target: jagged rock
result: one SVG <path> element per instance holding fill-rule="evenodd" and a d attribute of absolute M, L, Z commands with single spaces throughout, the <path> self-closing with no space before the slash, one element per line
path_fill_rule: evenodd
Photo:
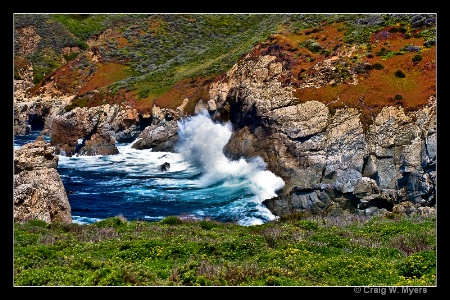
<path fill-rule="evenodd" d="M 160 171 L 168 171 L 170 168 L 170 163 L 167 162 L 163 163 L 160 167 Z"/>
<path fill-rule="evenodd" d="M 26 144 L 19 149 L 15 150 L 14 157 L 14 222 L 24 222 L 30 220 L 42 220 L 50 223 L 55 222 L 72 223 L 71 208 L 62 181 L 56 169 L 58 164 L 58 157 L 53 154 L 55 149 L 48 143 L 41 139 L 37 139 L 35 142 Z"/>
<path fill-rule="evenodd" d="M 117 105 L 103 105 L 98 107 L 86 108 L 76 108 L 62 115 L 56 116 L 53 120 L 51 131 L 51 143 L 56 146 L 57 151 L 63 150 L 69 156 L 74 154 L 91 155 L 96 155 L 100 153 L 103 155 L 117 154 L 119 149 L 115 146 L 116 138 L 116 131 L 121 132 L 120 138 L 127 138 L 134 139 L 137 133 L 137 125 L 139 118 L 136 110 L 128 109 L 122 109 Z M 87 147 L 84 151 L 82 147 Z"/>
<path fill-rule="evenodd" d="M 111 119 L 110 127 L 114 132 L 114 137 L 117 143 L 126 143 L 134 141 L 141 132 L 140 125 L 141 123 L 137 109 L 129 108 L 119 108 L 115 117 Z"/>
<path fill-rule="evenodd" d="M 418 111 L 406 114 L 402 108 L 389 106 L 382 109 L 368 129 L 364 129 L 360 119 L 360 112 L 354 108 L 339 108 L 332 115 L 325 104 L 315 101 L 300 103 L 293 96 L 290 87 L 282 87 L 276 78 L 285 71 L 274 67 L 274 61 L 269 55 L 252 59 L 243 59 L 228 72 L 225 78 L 211 86 L 209 103 L 214 101 L 218 110 L 224 110 L 229 104 L 229 111 L 234 130 L 228 143 L 223 150 L 232 159 L 260 156 L 268 163 L 268 168 L 286 182 L 284 188 L 278 192 L 278 197 L 263 202 L 273 212 L 278 215 L 305 210 L 318 213 L 337 212 L 337 207 L 370 215 L 384 214 L 400 203 L 407 201 L 422 208 L 435 206 L 436 172 L 436 97 L 430 97 L 429 105 Z M 324 74 L 316 76 L 323 82 L 318 85 L 331 84 L 324 71 L 332 68 L 332 59 L 319 70 Z M 210 114 L 218 114 L 211 109 Z"/>
<path fill-rule="evenodd" d="M 119 152 L 115 144 L 115 140 L 111 138 L 110 142 L 106 142 L 99 134 L 94 134 L 90 140 L 86 140 L 78 152 L 78 155 L 92 156 L 97 155 L 107 155 L 118 154 Z"/>
<path fill-rule="evenodd" d="M 177 121 L 173 120 L 169 121 L 163 120 L 155 125 L 147 126 L 140 134 L 137 141 L 133 143 L 131 147 L 135 149 L 152 149 L 152 151 L 174 151 L 174 148 L 178 140 L 178 136 L 177 134 L 178 128 Z"/>

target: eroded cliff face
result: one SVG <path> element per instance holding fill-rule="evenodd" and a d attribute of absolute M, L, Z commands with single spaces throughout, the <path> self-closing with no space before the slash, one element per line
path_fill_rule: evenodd
<path fill-rule="evenodd" d="M 316 213 L 338 213 L 346 210 L 370 215 L 390 211 L 427 213 L 434 212 L 436 201 L 436 98 L 431 96 L 427 106 L 415 112 L 405 113 L 401 107 L 385 106 L 370 125 L 361 123 L 361 114 L 357 108 L 344 107 L 331 111 L 325 104 L 318 101 L 301 102 L 293 96 L 293 89 L 288 86 L 283 87 L 277 79 L 284 72 L 280 62 L 276 62 L 275 57 L 266 55 L 251 59 L 247 57 L 233 67 L 222 80 L 213 84 L 210 93 L 210 113 L 217 119 L 224 115 L 228 115 L 234 127 L 234 131 L 224 151 L 231 158 L 261 156 L 270 170 L 285 180 L 286 184 L 277 198 L 267 200 L 265 204 L 277 215 L 306 211 Z"/>
<path fill-rule="evenodd" d="M 19 222 L 25 222 L 31 220 L 41 220 L 50 223 L 55 222 L 72 223 L 71 209 L 63 183 L 56 169 L 58 164 L 58 156 L 54 155 L 55 148 L 41 138 L 38 138 L 35 142 L 27 144 L 15 151 L 14 156 L 14 221 Z"/>
<path fill-rule="evenodd" d="M 132 140 L 136 138 L 140 130 L 139 123 L 139 117 L 135 109 L 127 108 L 122 108 L 118 105 L 111 105 L 107 104 L 105 105 L 89 108 L 76 108 L 66 113 L 55 116 L 52 121 L 51 130 L 51 142 L 56 148 L 57 152 L 69 156 L 74 154 L 85 155 L 108 155 L 119 153 L 115 145 L 117 140 L 121 141 Z"/>

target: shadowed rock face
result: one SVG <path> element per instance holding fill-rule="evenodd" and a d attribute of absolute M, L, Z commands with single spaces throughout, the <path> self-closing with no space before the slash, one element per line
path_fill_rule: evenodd
<path fill-rule="evenodd" d="M 69 112 L 55 116 L 52 120 L 51 133 L 51 142 L 55 147 L 58 153 L 62 151 L 68 156 L 75 154 L 86 155 L 110 155 L 119 153 L 115 145 L 116 141 L 131 140 L 135 139 L 139 133 L 139 119 L 136 109 L 127 108 L 122 108 L 117 105 L 103 105 L 98 107 L 86 108 L 81 108 L 77 107 Z"/>
<path fill-rule="evenodd" d="M 31 220 L 41 220 L 50 223 L 55 222 L 72 223 L 71 208 L 62 181 L 56 169 L 58 164 L 58 157 L 53 154 L 55 149 L 41 138 L 38 138 L 35 142 L 24 145 L 14 153 L 14 222 L 23 222 Z"/>
<path fill-rule="evenodd" d="M 212 85 L 210 95 L 216 109 L 209 112 L 216 117 L 226 109 L 234 126 L 234 132 L 224 150 L 230 158 L 261 156 L 267 163 L 270 170 L 285 180 L 286 184 L 277 198 L 265 201 L 266 206 L 277 215 L 303 211 L 319 213 L 331 213 L 341 210 L 348 210 L 365 214 L 384 213 L 391 211 L 406 213 L 427 213 L 434 212 L 436 180 L 436 101 L 434 97 L 430 97 L 429 105 L 418 111 L 407 114 L 401 108 L 388 106 L 382 109 L 368 129 L 364 129 L 360 119 L 360 112 L 355 108 L 339 108 L 332 114 L 326 105 L 317 101 L 299 103 L 292 95 L 292 89 L 279 85 L 276 78 L 284 73 L 269 56 L 263 56 L 252 60 L 243 60 L 229 71 L 225 80 Z"/>

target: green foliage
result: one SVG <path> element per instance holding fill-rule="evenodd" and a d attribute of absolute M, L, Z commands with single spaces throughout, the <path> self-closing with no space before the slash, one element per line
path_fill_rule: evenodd
<path fill-rule="evenodd" d="M 234 224 L 197 220 L 182 221 L 173 215 L 158 222 L 126 221 L 122 216 L 105 219 L 93 224 L 48 224 L 42 221 L 32 221 L 14 224 L 14 285 L 19 286 L 169 286 L 175 285 L 194 286 L 259 286 L 378 285 L 412 285 L 420 286 L 435 285 L 436 263 L 436 218 L 423 216 L 391 219 L 376 217 L 355 218 L 345 217 L 341 219 L 293 214 L 262 225 L 245 227 Z M 184 226 L 173 226 L 181 222 Z"/>
<path fill-rule="evenodd" d="M 430 250 L 426 251 L 417 252 L 409 256 L 400 263 L 398 268 L 401 276 L 410 277 L 414 277 L 419 278 L 427 274 L 431 274 L 435 273 L 436 265 L 436 255 L 434 251 L 428 251 Z"/>
<path fill-rule="evenodd" d="M 139 91 L 138 94 L 139 98 L 142 98 L 140 99 L 148 97 L 149 93 L 150 93 L 150 89 L 149 88 L 145 88 L 145 89 Z"/>
<path fill-rule="evenodd" d="M 378 56 L 386 56 L 388 55 L 390 51 L 389 52 L 386 48 L 382 47 L 380 50 L 375 53 Z"/>
<path fill-rule="evenodd" d="M 396 94 L 394 98 L 396 99 L 394 100 L 403 100 L 403 96 L 399 94 Z"/>
<path fill-rule="evenodd" d="M 424 47 L 430 47 L 436 44 L 436 27 L 430 27 L 432 28 L 427 28 L 421 31 L 420 30 L 419 37 L 424 37 Z"/>
<path fill-rule="evenodd" d="M 322 51 L 322 48 L 319 43 L 318 43 L 314 40 L 308 39 L 300 44 L 300 46 L 302 46 L 306 48 L 312 52 L 314 53 L 318 53 Z"/>
<path fill-rule="evenodd" d="M 68 62 L 74 59 L 78 56 L 79 53 L 73 52 L 67 55 L 64 55 L 65 60 Z"/>
<path fill-rule="evenodd" d="M 380 63 L 376 62 L 378 63 L 373 64 L 372 67 L 373 69 L 380 70 L 384 68 L 384 66 Z"/>
<path fill-rule="evenodd" d="M 308 220 L 299 220 L 294 224 L 300 228 L 307 230 L 317 230 L 318 228 L 318 224 L 316 221 Z"/>
<path fill-rule="evenodd" d="M 70 111 L 75 108 L 78 107 L 82 108 L 84 107 L 88 107 L 89 102 L 89 98 L 87 97 L 82 97 L 80 98 L 75 98 L 71 103 L 71 104 L 65 106 L 65 108 L 64 108 L 66 112 Z"/>
<path fill-rule="evenodd" d="M 401 78 L 405 78 L 406 76 L 404 72 L 400 70 L 396 70 L 394 74 L 396 77 Z"/>
<path fill-rule="evenodd" d="M 173 225 L 178 225 L 183 223 L 183 221 L 179 218 L 176 216 L 168 216 L 164 218 L 164 219 L 160 221 L 162 224 Z"/>
<path fill-rule="evenodd" d="M 53 14 L 49 17 L 60 23 L 70 30 L 78 39 L 83 40 L 93 37 L 94 34 L 100 33 L 108 27 L 115 23 L 117 21 L 125 19 L 126 15 L 90 14 Z"/>
<path fill-rule="evenodd" d="M 119 216 L 115 217 L 113 217 L 105 219 L 95 223 L 95 226 L 99 227 L 103 227 L 120 228 L 127 225 L 128 223 L 123 217 Z"/>
<path fill-rule="evenodd" d="M 218 224 L 215 223 L 211 221 L 201 220 L 199 223 L 200 227 L 205 230 L 210 230 L 214 228 L 218 227 Z"/>
<path fill-rule="evenodd" d="M 320 242 L 321 245 L 326 245 L 330 247 L 340 248 L 349 247 L 350 245 L 349 241 L 346 239 L 338 235 L 331 233 L 319 233 L 312 235 L 310 238 L 311 241 L 315 241 Z"/>
<path fill-rule="evenodd" d="M 422 56 L 420 54 L 416 54 L 412 59 L 413 62 L 418 62 L 422 60 Z"/>

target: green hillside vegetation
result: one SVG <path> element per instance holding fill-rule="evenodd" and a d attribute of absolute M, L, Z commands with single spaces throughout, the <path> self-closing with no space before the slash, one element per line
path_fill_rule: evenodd
<path fill-rule="evenodd" d="M 15 55 L 16 61 L 23 60 L 14 66 L 20 68 L 24 59 L 33 63 L 36 87 L 30 91 L 38 95 L 47 81 L 53 80 L 62 92 L 78 96 L 68 109 L 81 105 L 94 106 L 104 103 L 128 103 L 142 111 L 148 111 L 155 102 L 162 107 L 173 107 L 182 102 L 183 94 L 194 94 L 190 107 L 194 107 L 204 94 L 202 85 L 207 85 L 224 74 L 245 54 L 259 44 L 267 54 L 275 55 L 292 74 L 283 83 L 297 88 L 296 95 L 300 101 L 318 100 L 328 104 L 332 108 L 347 106 L 363 108 L 363 118 L 368 120 L 385 105 L 400 105 L 411 111 L 426 104 L 429 96 L 435 94 L 436 34 L 435 15 L 381 14 L 366 15 L 362 14 L 163 14 L 101 15 L 59 14 L 55 15 L 15 15 L 15 29 L 33 25 L 38 35 L 43 37 L 39 42 L 36 51 L 25 54 L 19 53 Z M 340 51 L 346 50 L 355 45 L 354 55 L 336 64 L 336 84 L 318 88 L 300 88 L 301 84 L 312 75 L 311 67 Z M 61 50 L 64 46 L 79 47 L 80 52 L 65 56 L 67 63 L 63 65 Z M 359 85 L 350 84 L 350 71 L 358 75 Z M 171 91 L 182 82 L 186 83 L 178 94 Z M 90 53 L 98 54 L 101 61 L 94 61 Z M 404 78 L 393 75 L 397 71 L 404 72 Z M 119 75 L 104 73 L 105 69 L 120 73 Z M 359 103 L 360 97 L 364 97 L 364 108 Z M 17 42 L 14 49 L 21 48 Z M 94 89 L 98 93 L 90 94 Z"/>
<path fill-rule="evenodd" d="M 436 218 L 423 216 L 401 217 L 392 213 L 389 218 L 355 216 L 333 217 L 310 216 L 295 214 L 261 225 L 245 227 L 236 224 L 182 219 L 171 215 L 159 222 L 129 221 L 119 216 L 88 225 L 70 224 L 48 224 L 42 221 L 31 221 L 14 225 L 14 285 L 19 286 L 345 286 L 349 285 L 400 286 L 436 286 Z"/>

